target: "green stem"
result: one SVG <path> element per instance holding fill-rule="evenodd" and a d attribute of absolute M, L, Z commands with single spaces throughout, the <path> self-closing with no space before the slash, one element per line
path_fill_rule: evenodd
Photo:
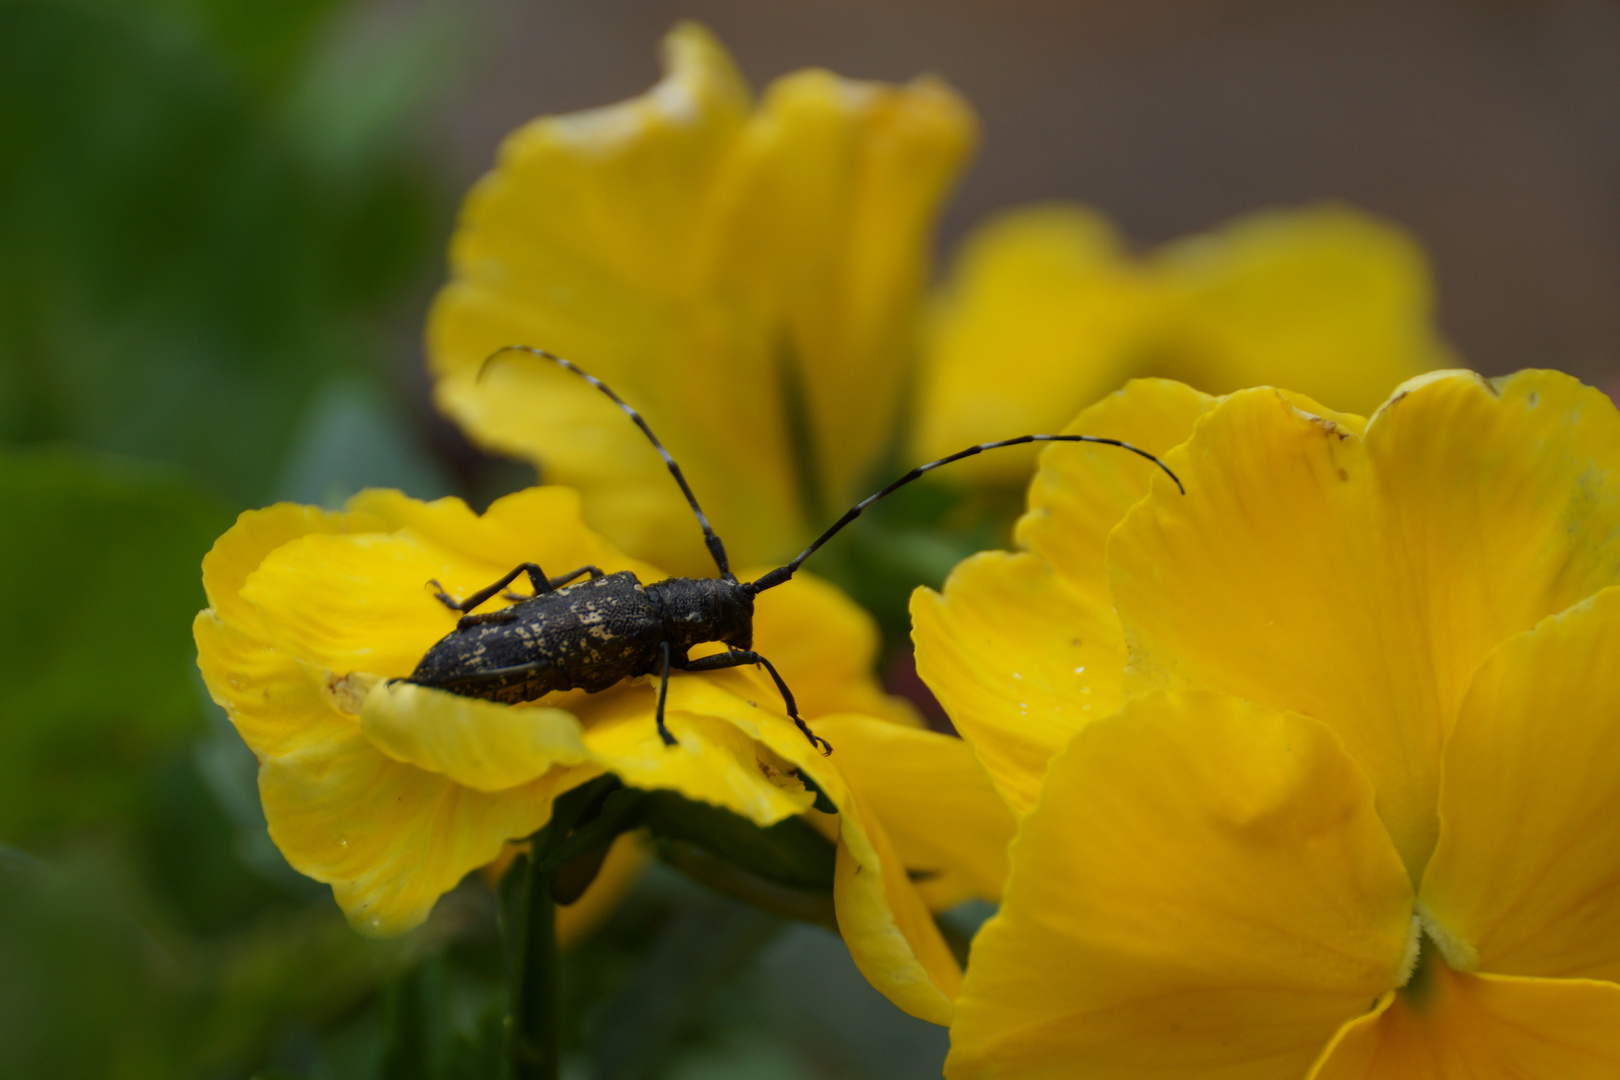
<path fill-rule="evenodd" d="M 549 828 L 535 838 L 533 854 L 512 869 L 521 875 L 516 901 L 506 927 L 510 960 L 510 1005 L 506 1035 L 506 1080 L 557 1080 L 560 1068 L 560 980 L 555 925 L 555 906 L 551 894 L 551 873 L 537 870 L 551 846 Z"/>
<path fill-rule="evenodd" d="M 613 811 L 613 796 L 624 786 L 612 775 L 602 775 L 564 794 L 553 803 L 551 821 L 530 838 L 530 853 L 519 857 L 501 881 L 501 922 L 508 963 L 509 1011 L 506 1020 L 504 1080 L 558 1080 L 561 1060 L 561 990 L 559 956 L 555 927 L 554 877 L 572 859 L 590 853 L 589 843 L 581 848 L 581 835 L 591 835 L 604 846 L 628 824 L 627 813 L 635 804 Z M 601 818 L 618 823 L 618 829 L 607 828 L 600 835 L 590 834 L 590 824 Z"/>

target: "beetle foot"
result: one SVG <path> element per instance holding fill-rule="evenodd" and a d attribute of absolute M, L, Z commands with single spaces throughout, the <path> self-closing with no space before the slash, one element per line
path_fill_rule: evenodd
<path fill-rule="evenodd" d="M 803 719 L 796 716 L 793 718 L 800 731 L 807 737 L 813 747 L 823 756 L 830 756 L 833 748 L 827 741 L 813 733 Z"/>
<path fill-rule="evenodd" d="M 425 586 L 432 589 L 434 597 L 450 609 L 459 613 L 463 611 L 461 603 L 453 598 L 436 579 L 430 579 Z"/>

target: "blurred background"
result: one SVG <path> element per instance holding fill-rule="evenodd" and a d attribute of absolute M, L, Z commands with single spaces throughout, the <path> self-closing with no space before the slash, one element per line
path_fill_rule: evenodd
<path fill-rule="evenodd" d="M 1144 247 L 1261 208 L 1339 198 L 1405 225 L 1434 259 L 1443 329 L 1471 365 L 1491 375 L 1526 366 L 1562 367 L 1612 392 L 1620 386 L 1620 6 L 1609 0 L 1138 1 L 829 0 L 816 4 L 641 0 L 280 0 L 0 0 L 0 650 L 0 1077 L 482 1077 L 500 975 L 488 890 L 470 882 L 405 941 L 369 943 L 346 927 L 326 891 L 289 870 L 263 832 L 250 755 L 199 687 L 190 632 L 201 556 L 238 511 L 280 499 L 332 504 L 367 484 L 486 501 L 533 479 L 522 468 L 479 455 L 428 406 L 419 334 L 460 198 L 507 131 L 535 115 L 600 105 L 639 93 L 657 78 L 657 41 L 677 18 L 698 18 L 720 34 L 756 86 L 803 65 L 888 81 L 940 73 L 980 111 L 984 143 L 943 220 L 941 252 L 990 211 L 1030 200 L 1070 198 L 1098 206 Z M 579 1077 L 918 1077 L 938 1075 L 945 1033 L 900 1015 L 858 977 L 835 936 L 746 910 L 655 867 L 625 906 L 568 961 Z"/>

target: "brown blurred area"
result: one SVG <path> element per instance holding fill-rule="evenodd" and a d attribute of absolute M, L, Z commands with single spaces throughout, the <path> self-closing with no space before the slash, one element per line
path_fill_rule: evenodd
<path fill-rule="evenodd" d="M 756 87 L 796 67 L 823 66 L 853 77 L 894 80 L 939 73 L 968 97 L 983 120 L 983 146 L 945 214 L 942 252 L 986 214 L 1007 205 L 1054 198 L 1084 201 L 1106 211 L 1142 246 L 1206 228 L 1251 209 L 1337 198 L 1384 215 L 1414 232 L 1436 264 L 1442 325 L 1472 366 L 1493 374 L 1531 365 L 1563 367 L 1611 390 L 1620 388 L 1620 5 L 1608 0 L 1367 0 L 1357 3 L 1262 0 L 1074 0 L 835 0 L 798 4 L 710 0 L 594 0 L 590 3 L 477 0 L 465 10 L 481 22 L 479 59 L 439 118 L 451 177 L 463 188 L 489 167 L 502 134 L 534 115 L 603 105 L 638 93 L 658 77 L 657 40 L 679 18 L 697 18 L 720 34 Z"/>

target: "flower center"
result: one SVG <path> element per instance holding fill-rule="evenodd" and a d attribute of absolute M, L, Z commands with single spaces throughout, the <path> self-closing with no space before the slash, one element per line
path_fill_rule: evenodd
<path fill-rule="evenodd" d="M 1396 986 L 1402 998 L 1412 1009 L 1421 1010 L 1431 1003 L 1437 982 L 1436 973 L 1441 966 L 1457 972 L 1471 972 L 1477 965 L 1477 953 L 1472 945 L 1447 931 L 1419 904 L 1412 916 L 1407 947 Z"/>

